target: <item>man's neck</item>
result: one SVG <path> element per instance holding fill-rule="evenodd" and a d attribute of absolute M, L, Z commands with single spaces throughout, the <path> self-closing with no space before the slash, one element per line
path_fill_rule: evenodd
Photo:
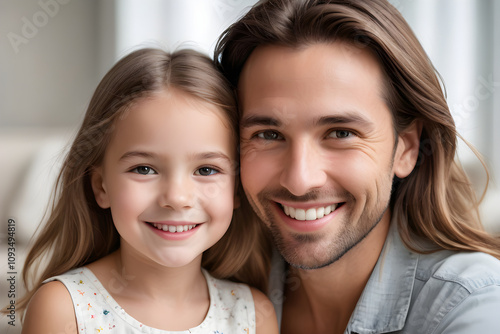
<path fill-rule="evenodd" d="M 313 270 L 291 269 L 287 281 L 283 311 L 282 333 L 288 334 L 308 332 L 321 333 L 343 333 L 374 268 L 384 245 L 388 233 L 390 222 L 389 214 L 378 223 L 368 236 L 336 262 L 324 268 Z"/>

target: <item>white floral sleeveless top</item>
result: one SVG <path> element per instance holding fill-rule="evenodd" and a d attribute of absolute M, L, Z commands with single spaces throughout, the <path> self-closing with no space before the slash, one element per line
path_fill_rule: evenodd
<path fill-rule="evenodd" d="M 74 306 L 79 334 L 110 333 L 120 333 L 182 334 L 255 334 L 255 309 L 252 295 L 249 286 L 214 278 L 206 271 L 202 270 L 208 284 L 210 299 L 210 304 L 208 312 L 203 322 L 196 327 L 183 331 L 168 331 L 152 328 L 141 323 L 125 312 L 111 296 L 92 272 L 84 267 L 71 270 L 64 274 L 47 279 L 44 283 L 57 280 L 63 283 L 70 293 Z"/>

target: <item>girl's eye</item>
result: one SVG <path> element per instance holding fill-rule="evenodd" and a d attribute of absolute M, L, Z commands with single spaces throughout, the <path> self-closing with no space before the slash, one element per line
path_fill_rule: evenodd
<path fill-rule="evenodd" d="M 157 174 L 157 173 L 153 168 L 146 166 L 138 166 L 131 170 L 131 172 L 143 175 Z"/>
<path fill-rule="evenodd" d="M 266 130 L 261 132 L 256 135 L 258 138 L 266 140 L 278 140 L 282 139 L 281 135 L 278 132 L 270 130 Z"/>
<path fill-rule="evenodd" d="M 350 131 L 346 130 L 332 130 L 328 135 L 328 137 L 340 139 L 349 137 L 353 135 L 354 134 Z"/>
<path fill-rule="evenodd" d="M 196 175 L 207 176 L 219 173 L 219 171 L 213 168 L 207 167 L 200 167 L 195 173 Z"/>

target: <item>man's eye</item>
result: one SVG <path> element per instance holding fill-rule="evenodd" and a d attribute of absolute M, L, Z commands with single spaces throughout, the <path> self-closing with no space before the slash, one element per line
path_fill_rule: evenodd
<path fill-rule="evenodd" d="M 278 140 L 282 138 L 280 134 L 278 132 L 274 131 L 263 131 L 257 134 L 257 136 L 258 138 L 266 140 Z"/>
<path fill-rule="evenodd" d="M 328 137 L 342 139 L 342 138 L 346 138 L 351 136 L 354 134 L 350 131 L 346 130 L 333 130 L 335 131 L 331 131 L 328 135 Z"/>
<path fill-rule="evenodd" d="M 143 175 L 157 174 L 157 173 L 153 168 L 146 166 L 138 166 L 131 170 L 131 172 Z"/>
<path fill-rule="evenodd" d="M 195 173 L 196 175 L 207 176 L 219 173 L 219 171 L 213 168 L 209 167 L 200 167 Z"/>

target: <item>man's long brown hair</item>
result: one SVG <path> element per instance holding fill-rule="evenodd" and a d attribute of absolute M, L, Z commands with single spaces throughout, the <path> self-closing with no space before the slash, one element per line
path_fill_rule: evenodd
<path fill-rule="evenodd" d="M 482 251 L 500 259 L 500 239 L 485 232 L 479 218 L 478 201 L 468 178 L 455 156 L 458 134 L 435 69 L 408 24 L 397 10 L 386 0 L 269 0 L 260 2 L 241 19 L 226 30 L 219 41 L 213 56 L 219 67 L 237 90 L 240 73 L 252 51 L 259 46 L 278 45 L 293 48 L 303 48 L 315 43 L 347 42 L 346 52 L 358 52 L 363 49 L 374 54 L 385 74 L 385 100 L 392 114 L 395 133 L 401 133 L 414 122 L 421 122 L 423 129 L 421 134 L 419 158 L 413 171 L 406 179 L 395 179 L 390 207 L 398 225 L 399 232 L 405 244 L 411 249 L 422 252 L 429 251 L 417 246 L 416 240 L 432 243 L 431 251 L 443 249 L 463 251 Z"/>

